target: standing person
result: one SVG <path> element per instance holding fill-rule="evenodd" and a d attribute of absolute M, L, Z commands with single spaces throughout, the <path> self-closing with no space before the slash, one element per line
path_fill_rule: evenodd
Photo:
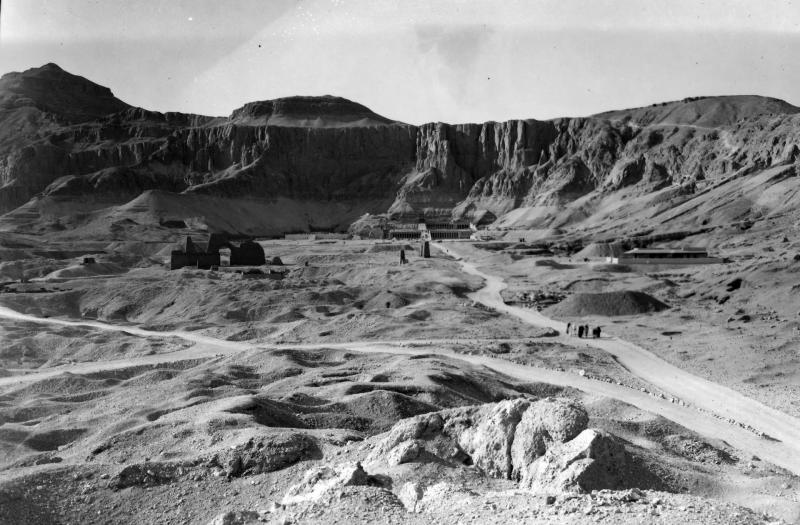
<path fill-rule="evenodd" d="M 404 249 L 401 249 L 400 252 L 400 263 L 401 265 L 406 263 L 406 260 L 405 253 Z"/>
<path fill-rule="evenodd" d="M 566 326 L 566 334 L 569 335 L 570 335 L 571 327 L 571 322 L 568 322 Z"/>
<path fill-rule="evenodd" d="M 597 338 L 600 338 L 601 336 L 601 327 L 599 326 L 596 328 Z"/>
<path fill-rule="evenodd" d="M 578 328 L 578 337 L 581 338 L 583 337 L 584 329 L 583 325 L 579 325 Z"/>

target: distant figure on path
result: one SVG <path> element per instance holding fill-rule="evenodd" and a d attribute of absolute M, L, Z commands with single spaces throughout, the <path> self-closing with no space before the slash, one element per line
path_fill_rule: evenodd
<path fill-rule="evenodd" d="M 583 337 L 584 331 L 584 327 L 583 325 L 579 325 L 578 330 L 578 337 L 581 338 Z"/>
<path fill-rule="evenodd" d="M 596 332 L 596 338 L 600 338 L 601 336 L 601 326 L 600 328 L 599 326 L 595 328 Z"/>
<path fill-rule="evenodd" d="M 407 262 L 404 249 L 401 249 L 400 252 L 400 264 L 406 264 Z"/>
<path fill-rule="evenodd" d="M 571 335 L 571 322 L 568 322 L 566 326 L 566 333 L 567 335 Z"/>

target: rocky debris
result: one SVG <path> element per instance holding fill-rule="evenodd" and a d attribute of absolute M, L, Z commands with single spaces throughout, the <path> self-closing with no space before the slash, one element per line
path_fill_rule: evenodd
<path fill-rule="evenodd" d="M 321 458 L 321 452 L 315 439 L 303 433 L 282 433 L 251 437 L 246 443 L 232 447 L 216 455 L 214 459 L 216 463 L 225 469 L 226 478 L 232 478 L 258 474 L 279 470 L 303 460 Z"/>
<path fill-rule="evenodd" d="M 621 486 L 626 465 L 625 448 L 611 435 L 599 430 L 587 429 L 588 416 L 584 408 L 569 400 L 548 398 L 532 402 L 522 398 L 476 407 L 459 408 L 421 415 L 399 422 L 379 441 L 367 458 L 367 464 L 387 464 L 391 466 L 409 462 L 443 461 L 451 466 L 473 465 L 493 478 L 519 480 L 522 487 L 561 492 L 568 490 L 583 491 Z"/>
<path fill-rule="evenodd" d="M 128 487 L 137 486 L 153 486 L 171 482 L 183 475 L 189 465 L 173 463 L 148 462 L 139 464 L 129 465 L 125 467 L 119 472 L 111 478 L 108 486 L 113 490 L 120 490 Z"/>
<path fill-rule="evenodd" d="M 315 467 L 307 471 L 299 483 L 290 487 L 282 500 L 282 505 L 291 505 L 300 503 L 317 501 L 325 497 L 330 497 L 345 487 L 352 486 L 374 486 L 379 484 L 375 478 L 369 476 L 360 463 L 341 465 Z"/>
<path fill-rule="evenodd" d="M 557 291 L 536 290 L 529 292 L 520 292 L 510 295 L 506 301 L 507 304 L 517 304 L 529 308 L 534 308 L 539 311 L 556 304 L 562 301 L 566 298 L 566 294 Z"/>
<path fill-rule="evenodd" d="M 209 475 L 221 478 L 231 479 L 281 470 L 303 460 L 318 459 L 322 457 L 317 441 L 303 433 L 285 433 L 253 436 L 245 443 L 231 446 L 208 457 L 198 457 L 194 459 L 180 462 L 148 462 L 126 466 L 109 480 L 108 486 L 114 491 L 134 486 L 147 487 L 171 483 L 185 477 L 197 481 Z"/>
<path fill-rule="evenodd" d="M 692 496 L 634 489 L 622 491 L 601 490 L 583 494 L 571 493 L 534 497 L 526 490 L 473 491 L 449 482 L 438 482 L 429 486 L 422 495 L 418 483 L 407 483 L 402 486 L 397 496 L 387 490 L 374 487 L 350 486 L 342 488 L 334 498 L 274 509 L 270 516 L 262 516 L 263 520 L 272 523 L 415 523 L 541 523 L 564 524 L 616 523 L 623 524 L 662 523 L 675 523 L 699 525 L 741 525 L 759 523 L 779 525 L 783 522 L 771 516 L 728 503 L 714 503 Z"/>
<path fill-rule="evenodd" d="M 250 511 L 228 511 L 220 514 L 208 523 L 208 525 L 250 525 L 258 523 L 262 523 L 261 517 L 258 512 Z"/>
<path fill-rule="evenodd" d="M 724 463 L 735 463 L 736 460 L 727 452 L 715 447 L 708 443 L 688 436 L 680 435 L 668 435 L 663 438 L 662 444 L 666 450 L 696 462 L 717 464 Z"/>

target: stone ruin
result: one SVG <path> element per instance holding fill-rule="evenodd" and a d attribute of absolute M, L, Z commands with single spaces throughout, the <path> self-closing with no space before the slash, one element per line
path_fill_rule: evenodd
<path fill-rule="evenodd" d="M 430 242 L 426 240 L 422 240 L 420 246 L 420 254 L 419 252 L 420 257 L 425 258 L 430 258 Z"/>
<path fill-rule="evenodd" d="M 230 253 L 229 265 L 234 266 L 260 266 L 266 264 L 266 258 L 263 248 L 257 242 L 250 240 L 241 241 L 238 245 L 232 243 L 225 235 L 215 233 L 210 235 L 204 251 L 193 241 L 191 237 L 187 236 L 182 250 L 175 250 L 171 252 L 170 263 L 170 269 L 177 269 L 188 266 L 203 269 L 209 269 L 213 266 L 220 266 L 221 262 L 220 250 L 227 249 Z"/>

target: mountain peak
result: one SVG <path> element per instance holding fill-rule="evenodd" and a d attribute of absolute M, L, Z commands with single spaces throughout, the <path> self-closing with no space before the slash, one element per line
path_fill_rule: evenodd
<path fill-rule="evenodd" d="M 83 77 L 69 73 L 54 63 L 48 63 L 40 67 L 28 69 L 23 72 L 13 72 L 3 75 L 0 79 L 0 107 L 8 109 L 24 107 L 34 107 L 47 112 L 56 114 L 69 121 L 79 122 L 97 118 L 129 108 L 130 106 L 115 97 L 109 88 L 95 83 Z"/>
<path fill-rule="evenodd" d="M 54 63 L 51 62 L 44 65 L 37 69 L 43 70 L 47 70 L 64 71 L 61 67 Z"/>

